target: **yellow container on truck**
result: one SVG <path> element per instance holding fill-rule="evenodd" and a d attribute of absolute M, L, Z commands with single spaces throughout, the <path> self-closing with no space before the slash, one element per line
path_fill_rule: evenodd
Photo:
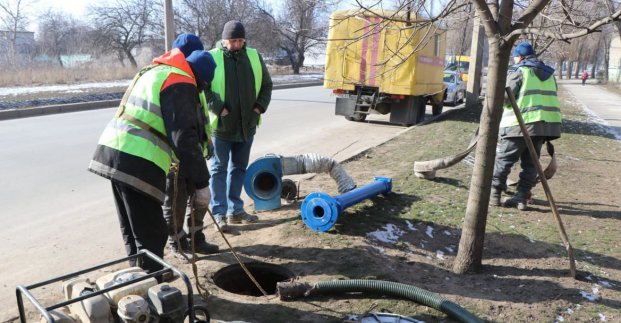
<path fill-rule="evenodd" d="M 377 12 L 362 12 L 354 10 L 335 11 L 330 17 L 329 38 L 326 49 L 326 60 L 324 78 L 324 87 L 331 89 L 337 95 L 336 114 L 345 116 L 348 120 L 363 121 L 369 113 L 391 114 L 390 122 L 409 125 L 423 121 L 427 102 L 431 103 L 434 116 L 441 113 L 445 87 L 443 80 L 445 45 L 445 35 L 443 30 L 432 24 L 421 25 L 414 13 L 408 17 L 406 12 L 385 11 Z"/>

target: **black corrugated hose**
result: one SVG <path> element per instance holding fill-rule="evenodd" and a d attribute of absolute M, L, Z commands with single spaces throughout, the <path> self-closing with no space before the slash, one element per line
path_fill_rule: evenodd
<path fill-rule="evenodd" d="M 417 287 L 400 283 L 385 281 L 373 280 L 353 279 L 351 280 L 343 280 L 325 281 L 316 283 L 310 291 L 310 294 L 320 294 L 338 292 L 344 293 L 347 292 L 356 292 L 377 293 L 405 298 L 438 310 L 461 322 L 470 323 L 478 323 L 482 322 L 481 320 L 460 306 L 436 294 Z"/>

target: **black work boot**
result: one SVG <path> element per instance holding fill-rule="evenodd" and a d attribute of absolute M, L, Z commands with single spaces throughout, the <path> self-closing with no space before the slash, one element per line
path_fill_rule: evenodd
<path fill-rule="evenodd" d="M 203 232 L 196 232 L 194 235 L 194 248 L 196 253 L 207 254 L 211 254 L 216 253 L 219 251 L 219 247 L 217 245 L 208 243 L 207 244 L 205 236 Z M 192 243 L 191 236 L 190 234 L 189 246 L 192 247 Z"/>
<path fill-rule="evenodd" d="M 492 206 L 500 206 L 501 204 L 501 190 L 495 187 L 492 187 L 490 195 L 489 205 Z"/>
<path fill-rule="evenodd" d="M 512 208 L 514 207 L 521 211 L 523 211 L 527 209 L 527 205 L 528 193 L 519 191 L 517 193 L 510 198 L 506 199 L 503 204 L 505 208 L 506 207 Z"/>

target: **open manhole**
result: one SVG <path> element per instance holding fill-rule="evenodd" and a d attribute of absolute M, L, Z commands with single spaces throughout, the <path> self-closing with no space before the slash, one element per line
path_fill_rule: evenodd
<path fill-rule="evenodd" d="M 212 277 L 215 284 L 220 288 L 226 291 L 240 295 L 257 296 L 264 296 L 261 292 L 248 276 L 239 264 L 234 264 L 223 268 L 217 271 Z M 267 263 L 253 262 L 243 263 L 262 288 L 270 295 L 276 294 L 276 283 L 288 280 L 294 277 L 293 273 L 284 267 Z"/>

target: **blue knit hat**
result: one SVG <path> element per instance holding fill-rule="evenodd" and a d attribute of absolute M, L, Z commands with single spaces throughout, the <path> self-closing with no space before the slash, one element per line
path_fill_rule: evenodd
<path fill-rule="evenodd" d="M 204 48 L 203 44 L 199 38 L 195 35 L 190 33 L 183 33 L 178 36 L 172 44 L 172 48 L 179 48 L 186 58 L 193 52 L 197 50 L 203 50 Z"/>
<path fill-rule="evenodd" d="M 513 55 L 514 57 L 521 56 L 525 56 L 534 55 L 535 53 L 530 43 L 526 42 L 522 42 L 515 47 L 513 51 Z"/>
<path fill-rule="evenodd" d="M 193 71 L 195 75 L 197 80 L 197 84 L 201 85 L 204 83 L 211 83 L 214 77 L 214 71 L 216 67 L 216 64 L 211 54 L 207 51 L 200 50 L 196 50 L 191 53 L 186 59 Z"/>

